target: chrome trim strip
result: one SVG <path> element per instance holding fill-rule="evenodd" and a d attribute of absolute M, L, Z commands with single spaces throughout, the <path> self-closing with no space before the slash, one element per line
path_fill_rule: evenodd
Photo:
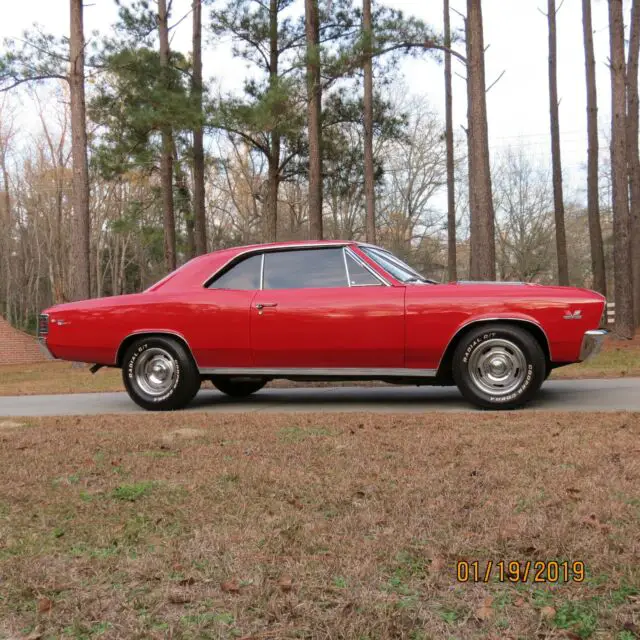
<path fill-rule="evenodd" d="M 382 284 L 388 286 L 392 286 L 389 282 L 374 270 L 355 253 L 351 250 L 349 246 L 345 246 L 345 251 L 359 264 L 371 273 Z M 358 286 L 380 286 L 378 285 L 355 285 Z"/>
<path fill-rule="evenodd" d="M 608 335 L 609 331 L 602 329 L 598 329 L 596 330 L 592 330 L 585 332 L 582 342 L 579 358 L 581 362 L 583 362 L 597 355 L 602 348 L 606 336 Z"/>
<path fill-rule="evenodd" d="M 343 242 L 333 242 L 325 244 L 316 242 L 314 243 L 305 242 L 290 244 L 271 246 L 263 246 L 259 245 L 236 254 L 205 279 L 201 285 L 207 289 L 207 283 L 211 282 L 215 277 L 219 273 L 236 260 L 241 257 L 262 252 L 263 256 L 266 252 L 271 252 L 311 248 L 321 249 L 347 247 L 356 243 L 352 241 L 347 241 Z"/>
<path fill-rule="evenodd" d="M 545 331 L 541 325 L 532 320 L 512 317 L 494 317 L 490 318 L 471 319 L 460 327 L 458 329 L 450 339 L 442 353 L 437 369 L 439 372 L 444 356 L 455 338 L 465 329 L 474 324 L 477 324 L 489 322 L 520 322 L 532 325 L 541 330 L 546 340 L 549 353 L 550 361 L 553 362 L 553 358 L 551 348 L 551 344 Z"/>
<path fill-rule="evenodd" d="M 261 254 L 261 258 L 260 277 L 259 290 L 264 290 L 264 282 L 265 260 L 265 254 L 263 253 Z"/>
<path fill-rule="evenodd" d="M 346 249 L 343 245 L 342 250 L 343 260 L 345 268 L 347 280 L 347 286 L 349 287 L 353 286 L 351 284 L 350 274 L 347 261 Z"/>
<path fill-rule="evenodd" d="M 422 377 L 429 378 L 437 376 L 437 369 L 385 368 L 257 368 L 200 368 L 199 372 L 203 375 L 233 375 L 292 376 L 334 376 L 339 377 L 343 376 L 352 377 L 362 376 L 369 377 Z"/>

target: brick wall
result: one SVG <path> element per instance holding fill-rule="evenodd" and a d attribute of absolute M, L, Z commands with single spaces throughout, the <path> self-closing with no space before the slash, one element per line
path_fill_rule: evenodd
<path fill-rule="evenodd" d="M 4 318 L 0 316 L 0 365 L 19 364 L 29 364 L 46 361 L 47 357 L 40 349 L 35 338 L 12 327 Z"/>

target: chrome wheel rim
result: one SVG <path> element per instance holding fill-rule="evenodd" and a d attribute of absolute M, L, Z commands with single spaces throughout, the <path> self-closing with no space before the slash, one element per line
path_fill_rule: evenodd
<path fill-rule="evenodd" d="M 134 366 L 134 374 L 137 385 L 145 394 L 156 397 L 164 395 L 174 386 L 177 376 L 178 369 L 175 359 L 165 350 L 161 348 L 153 347 L 144 351 L 138 358 Z"/>
<path fill-rule="evenodd" d="M 480 344 L 472 353 L 469 359 L 468 368 L 470 376 L 474 384 L 482 391 L 492 396 L 503 396 L 512 393 L 525 381 L 528 369 L 527 360 L 522 350 L 513 342 L 503 339 L 491 339 Z"/>

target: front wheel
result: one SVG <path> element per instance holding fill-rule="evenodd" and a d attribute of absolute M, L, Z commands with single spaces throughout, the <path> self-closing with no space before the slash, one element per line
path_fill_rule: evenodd
<path fill-rule="evenodd" d="M 190 354 L 184 346 L 175 339 L 161 336 L 137 338 L 128 348 L 124 357 L 122 369 L 124 385 L 129 395 L 134 402 L 145 409 L 155 411 L 164 411 L 182 409 L 193 399 L 200 387 L 200 378 L 195 364 Z"/>
<path fill-rule="evenodd" d="M 213 385 L 221 392 L 232 397 L 241 398 L 246 397 L 256 392 L 264 387 L 267 381 L 262 379 L 243 378 L 235 378 L 224 376 L 212 376 L 210 379 Z"/>
<path fill-rule="evenodd" d="M 487 325 L 470 331 L 462 339 L 456 348 L 453 358 L 453 376 L 458 387 L 465 398 L 472 403 L 485 409 L 504 410 L 519 408 L 526 404 L 539 389 L 545 378 L 547 368 L 544 353 L 538 341 L 527 331 L 513 325 Z"/>

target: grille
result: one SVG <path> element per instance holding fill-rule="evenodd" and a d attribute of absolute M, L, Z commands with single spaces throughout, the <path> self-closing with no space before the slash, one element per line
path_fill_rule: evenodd
<path fill-rule="evenodd" d="M 43 337 L 48 334 L 49 324 L 49 316 L 46 314 L 40 314 L 38 324 L 38 337 Z"/>

